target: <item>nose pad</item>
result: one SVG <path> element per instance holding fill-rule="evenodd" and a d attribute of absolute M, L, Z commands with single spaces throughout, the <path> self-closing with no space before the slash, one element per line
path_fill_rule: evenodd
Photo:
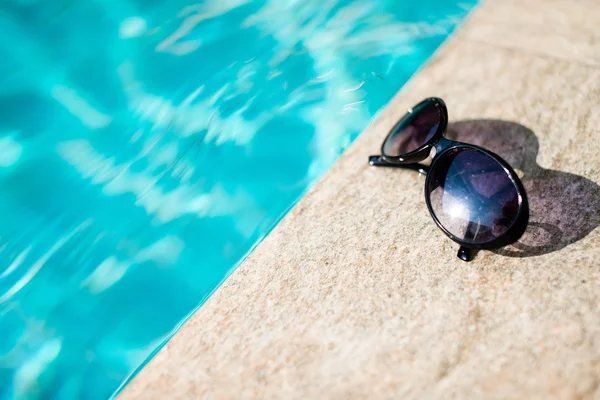
<path fill-rule="evenodd" d="M 433 159 L 437 153 L 435 146 L 433 146 L 430 151 L 428 158 L 420 162 L 420 164 L 426 166 L 430 166 L 432 162 Z"/>
<path fill-rule="evenodd" d="M 435 146 L 432 146 L 431 150 L 429 155 L 430 159 L 433 159 L 437 153 L 437 150 Z"/>

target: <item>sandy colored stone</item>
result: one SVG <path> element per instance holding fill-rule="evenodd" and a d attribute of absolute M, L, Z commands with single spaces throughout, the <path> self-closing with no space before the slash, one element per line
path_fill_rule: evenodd
<path fill-rule="evenodd" d="M 380 118 L 359 137 L 325 177 L 309 192 L 243 264 L 125 389 L 120 398 L 293 399 L 332 398 L 587 399 L 600 398 L 600 170 L 597 147 L 600 136 L 600 68 L 540 44 L 536 52 L 505 38 L 483 42 L 471 39 L 479 24 L 490 23 L 484 15 L 504 0 L 488 0 L 458 35 L 451 39 L 391 102 Z M 456 259 L 457 247 L 432 222 L 423 198 L 424 177 L 408 171 L 368 167 L 367 155 L 376 153 L 388 130 L 407 108 L 431 94 L 443 97 L 449 106 L 451 136 L 491 148 L 520 170 L 531 201 L 531 226 L 519 244 L 496 252 L 481 252 L 471 264 Z M 551 0 L 546 8 L 565 6 L 561 0 Z M 592 3 L 574 2 L 573 8 Z"/>
<path fill-rule="evenodd" d="M 600 2 L 596 0 L 492 0 L 487 2 L 472 18 L 463 31 L 466 36 L 475 41 L 524 50 L 534 54 L 556 57 L 569 61 L 576 61 L 600 67 Z"/>

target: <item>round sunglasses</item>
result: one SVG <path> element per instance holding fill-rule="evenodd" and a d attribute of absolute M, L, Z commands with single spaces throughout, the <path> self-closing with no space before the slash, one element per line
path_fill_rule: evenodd
<path fill-rule="evenodd" d="M 380 156 L 369 156 L 369 165 L 412 169 L 426 175 L 425 188 L 425 198 L 429 212 L 440 229 L 460 246 L 457 256 L 464 261 L 471 261 L 480 249 L 496 249 L 517 241 L 524 234 L 529 218 L 529 208 L 525 190 L 515 171 L 499 156 L 478 146 L 450 140 L 445 137 L 448 123 L 448 114 L 444 100 L 437 98 L 428 98 L 409 110 L 390 131 L 383 143 Z M 432 160 L 429 167 L 418 163 L 431 156 Z"/>

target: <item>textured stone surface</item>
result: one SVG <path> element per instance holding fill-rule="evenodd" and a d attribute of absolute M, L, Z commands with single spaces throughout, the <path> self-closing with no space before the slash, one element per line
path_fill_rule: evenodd
<path fill-rule="evenodd" d="M 582 41 L 576 34 L 570 39 L 579 59 L 551 46 L 551 40 L 538 42 L 535 53 L 521 42 L 519 34 L 488 36 L 484 42 L 472 38 L 504 0 L 488 0 L 461 31 L 410 82 L 328 173 L 125 390 L 121 398 L 301 398 L 466 398 L 573 399 L 600 398 L 600 186 L 600 160 L 597 150 L 600 133 L 600 68 L 581 62 L 592 53 L 575 49 Z M 376 153 L 388 129 L 407 108 L 429 95 L 443 96 L 449 106 L 452 136 L 493 149 L 521 171 L 532 204 L 531 227 L 518 245 L 495 252 L 481 252 L 473 263 L 460 262 L 455 256 L 457 247 L 438 230 L 428 214 L 423 195 L 424 177 L 408 171 L 367 167 L 367 155 Z M 594 1 L 531 1 L 545 5 L 546 16 L 563 13 L 568 26 L 570 3 L 578 16 Z M 510 0 L 510 7 L 531 7 L 530 2 Z M 529 24 L 524 16 L 514 16 L 520 27 Z M 571 25 L 577 33 L 593 28 Z"/>
<path fill-rule="evenodd" d="M 525 50 L 533 54 L 543 55 L 600 66 L 600 2 L 596 0 L 490 0 L 474 16 L 464 33 L 471 39 L 486 43 Z"/>

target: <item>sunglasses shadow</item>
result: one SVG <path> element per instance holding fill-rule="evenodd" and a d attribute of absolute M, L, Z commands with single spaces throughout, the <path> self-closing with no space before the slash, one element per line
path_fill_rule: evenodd
<path fill-rule="evenodd" d="M 546 169 L 537 164 L 536 159 L 539 149 L 539 142 L 533 131 L 517 123 L 498 120 L 469 120 L 449 124 L 447 138 L 473 144 L 486 148 L 501 156 L 517 171 L 527 192 L 530 209 L 530 218 L 528 228 L 520 240 L 512 245 L 495 251 L 498 254 L 511 257 L 528 257 L 546 254 L 559 250 L 583 238 L 600 225 L 600 186 L 586 178 L 570 173 Z"/>

